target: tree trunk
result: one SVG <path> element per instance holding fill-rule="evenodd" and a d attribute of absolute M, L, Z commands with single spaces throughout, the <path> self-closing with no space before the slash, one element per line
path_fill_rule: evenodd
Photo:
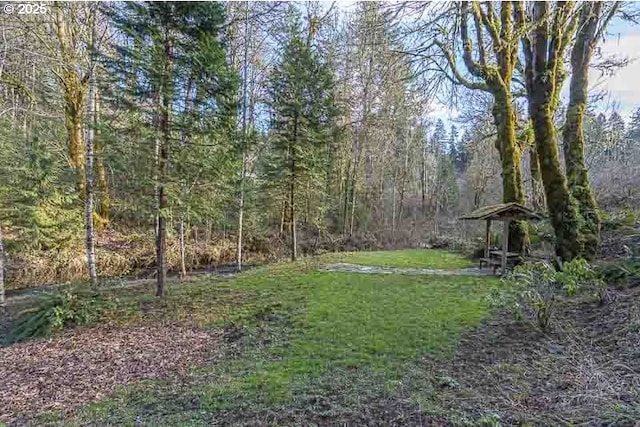
<path fill-rule="evenodd" d="M 564 176 L 561 169 L 554 124 L 550 113 L 549 102 L 543 98 L 546 87 L 536 89 L 533 95 L 533 102 L 530 101 L 530 113 L 533 124 L 537 151 L 551 223 L 555 231 L 556 243 L 556 255 L 565 261 L 575 258 L 579 253 L 577 222 L 577 209 L 570 196 Z"/>
<path fill-rule="evenodd" d="M 91 285 L 95 285 L 97 281 L 95 243 L 94 223 L 93 218 L 94 206 L 93 208 L 94 196 L 93 165 L 94 161 L 94 141 L 96 121 L 95 102 L 95 95 L 97 83 L 95 73 L 95 55 L 93 43 L 96 39 L 95 22 L 92 29 L 91 64 L 89 88 L 88 116 L 90 121 L 87 130 L 85 149 L 85 155 L 86 167 L 84 168 L 86 184 L 85 187 L 85 241 L 88 271 Z"/>
<path fill-rule="evenodd" d="M 245 7 L 244 26 L 245 24 L 244 41 L 243 65 L 242 100 L 242 141 L 241 154 L 242 158 L 241 173 L 238 196 L 238 228 L 236 246 L 236 256 L 237 270 L 242 271 L 242 255 L 243 233 L 244 199 L 244 190 L 246 170 L 247 117 L 247 107 L 248 61 L 249 25 L 248 21 L 249 7 L 249 3 L 245 2 Z"/>
<path fill-rule="evenodd" d="M 424 141 L 421 141 L 422 146 L 421 171 L 421 202 L 423 217 L 427 216 L 426 215 L 426 193 L 427 187 L 426 189 L 427 181 L 426 161 L 426 157 L 427 153 Z"/>
<path fill-rule="evenodd" d="M 537 154 L 551 223 L 555 232 L 555 254 L 563 261 L 568 261 L 579 255 L 578 213 L 575 201 L 571 196 L 560 164 L 555 125 L 553 121 L 553 116 L 561 88 L 557 85 L 562 81 L 563 73 L 562 68 L 563 54 L 571 34 L 572 28 L 570 24 L 565 25 L 566 34 L 561 32 L 560 24 L 573 6 L 569 3 L 558 3 L 554 9 L 553 25 L 550 32 L 549 22 L 550 4 L 536 1 L 533 5 L 531 20 L 541 23 L 531 30 L 533 34 L 522 37 L 522 43 L 525 61 L 525 76 L 529 110 L 529 115 L 532 121 Z M 515 2 L 516 15 L 520 30 L 525 29 L 526 21 L 523 2 Z"/>
<path fill-rule="evenodd" d="M 170 119 L 171 97 L 170 79 L 171 77 L 171 43 L 167 38 L 164 43 L 165 57 L 164 72 L 162 88 L 162 103 L 160 123 L 160 128 L 163 139 L 158 139 L 159 147 L 157 144 L 158 155 L 157 182 L 158 200 L 157 227 L 156 255 L 157 273 L 157 285 L 156 296 L 163 296 L 165 287 L 167 269 L 166 266 L 166 245 L 167 223 L 167 214 L 168 202 L 166 185 L 167 177 L 167 166 L 169 155 L 168 151 L 171 137 L 170 132 Z"/>
<path fill-rule="evenodd" d="M 580 255 L 588 259 L 593 259 L 598 251 L 600 236 L 600 220 L 595 199 L 591 188 L 587 168 L 585 164 L 583 123 L 585 111 L 587 106 L 589 65 L 596 41 L 595 36 L 601 6 L 600 2 L 583 4 L 581 14 L 581 31 L 577 34 L 577 38 L 571 53 L 571 62 L 572 70 L 569 100 L 563 132 L 564 152 L 568 186 L 572 196 L 576 199 L 579 213 L 581 217 L 580 226 L 581 251 Z"/>
<path fill-rule="evenodd" d="M 79 84 L 77 76 L 68 76 L 69 73 L 65 73 L 66 80 L 65 85 L 66 90 L 64 95 L 65 105 L 65 123 L 69 139 L 69 153 L 72 165 L 75 170 L 77 178 L 77 185 L 78 191 L 83 197 L 85 193 L 85 185 L 84 160 L 83 149 L 84 145 L 83 136 L 83 125 L 84 119 L 82 111 L 84 107 L 84 91 L 74 86 Z"/>
<path fill-rule="evenodd" d="M 531 180 L 531 195 L 532 205 L 535 210 L 540 212 L 545 210 L 544 192 L 540 170 L 537 152 L 534 144 L 529 149 L 529 156 Z"/>
<path fill-rule="evenodd" d="M 411 146 L 411 135 L 405 135 L 406 141 L 403 166 L 403 170 L 401 176 L 400 194 L 399 201 L 399 205 L 398 221 L 401 225 L 403 220 L 404 214 L 404 205 L 406 188 L 406 184 L 408 176 L 409 162 L 409 154 Z"/>
<path fill-rule="evenodd" d="M 347 236 L 348 222 L 349 203 L 350 187 L 351 161 L 351 157 L 349 157 L 347 164 L 346 173 L 346 177 L 344 189 L 344 194 L 343 213 L 342 218 L 343 216 L 343 236 Z"/>
<path fill-rule="evenodd" d="M 494 95 L 494 103 L 492 111 L 497 131 L 496 147 L 500 155 L 502 170 L 502 199 L 504 203 L 515 202 L 524 205 L 525 200 L 521 169 L 521 150 L 517 142 L 515 129 L 516 125 L 516 118 L 510 92 L 503 90 L 495 90 Z M 526 224 L 522 221 L 512 221 L 510 225 L 509 240 L 509 246 L 515 252 L 521 252 L 527 238 L 526 233 Z"/>
<path fill-rule="evenodd" d="M 109 214 L 110 202 L 106 170 L 104 164 L 104 150 L 100 136 L 99 128 L 94 129 L 95 168 L 100 200 L 98 211 L 100 216 L 102 225 L 104 226 L 108 225 L 110 216 Z M 94 122 L 96 126 L 99 124 L 100 116 L 100 100 L 98 88 L 96 86 L 95 95 L 94 112 L 95 118 Z"/>
<path fill-rule="evenodd" d="M 154 180 L 153 178 L 154 186 L 153 190 L 154 194 L 153 202 L 154 200 L 154 230 L 157 237 L 159 230 L 159 223 L 160 201 L 160 196 L 159 185 L 160 177 L 159 173 L 160 169 L 160 154 L 162 142 L 160 136 L 157 134 L 159 130 L 160 124 L 159 113 L 158 117 L 154 127 L 156 132 L 156 135 L 154 141 Z"/>
<path fill-rule="evenodd" d="M 385 208 L 386 210 L 384 192 L 385 194 L 385 185 L 384 187 L 385 181 L 384 182 L 385 171 L 384 164 L 382 164 L 380 172 L 380 179 L 378 185 L 379 189 L 378 192 L 379 196 L 378 201 L 378 205 L 381 213 L 380 218 L 380 223 L 383 229 L 382 231 L 383 233 L 387 226 L 387 218 Z"/>
<path fill-rule="evenodd" d="M 157 184 L 158 198 L 158 210 L 156 216 L 157 227 L 156 244 L 157 289 L 156 296 L 163 296 L 164 292 L 166 277 L 166 211 L 168 203 L 165 186 L 166 174 L 166 165 L 168 157 L 168 152 L 167 148 L 168 140 L 168 128 L 167 117 L 168 113 L 163 113 L 163 118 L 161 126 L 165 135 L 159 147 L 159 151 L 157 173 L 158 180 Z"/>
<path fill-rule="evenodd" d="M 0 307 L 3 307 L 5 304 L 5 278 L 4 274 L 5 262 L 5 256 L 3 238 L 2 228 L 0 225 Z"/>
<path fill-rule="evenodd" d="M 160 297 L 164 295 L 166 276 L 166 261 L 165 257 L 166 249 L 166 218 L 165 214 L 161 213 L 158 216 L 158 232 L 156 238 L 156 257 L 157 283 L 156 296 Z M 167 201 L 165 193 L 164 185 L 161 185 L 159 190 L 160 196 L 160 204 L 162 210 L 166 205 L 166 201 Z"/>
<path fill-rule="evenodd" d="M 392 240 L 394 244 L 395 242 L 396 228 L 396 196 L 397 190 L 396 192 L 397 180 L 397 168 L 395 169 L 394 175 L 392 191 L 392 216 L 391 223 L 392 221 L 391 228 Z"/>
<path fill-rule="evenodd" d="M 349 232 L 349 237 L 353 236 L 354 228 L 355 217 L 356 199 L 356 187 L 355 183 L 356 175 L 354 170 L 354 179 L 352 185 L 352 190 L 351 211 L 350 215 Z"/>
<path fill-rule="evenodd" d="M 295 204 L 295 175 L 293 175 L 290 184 L 290 221 L 291 243 L 291 260 L 296 262 L 297 256 L 297 242 L 296 227 Z M 292 159 L 291 166 L 292 164 L 292 171 L 295 167 L 295 160 Z"/>
<path fill-rule="evenodd" d="M 183 212 L 180 217 L 179 230 L 179 238 L 180 272 L 181 278 L 185 279 L 187 275 L 186 266 L 186 259 L 185 236 L 185 213 Z"/>
<path fill-rule="evenodd" d="M 290 156 L 291 160 L 290 167 L 290 198 L 289 202 L 290 206 L 290 220 L 291 242 L 291 260 L 296 262 L 297 256 L 297 242 L 296 227 L 295 204 L 295 181 L 296 177 L 295 152 L 295 144 L 297 143 L 298 123 L 298 116 L 296 112 L 294 119 L 294 125 L 293 140 L 290 144 Z"/>
<path fill-rule="evenodd" d="M 239 185 L 238 204 L 238 228 L 236 246 L 236 258 L 237 270 L 240 271 L 242 270 L 242 255 L 243 233 L 244 200 L 244 183 L 246 171 L 246 157 L 243 151 L 242 161 L 242 165 L 241 176 Z"/>
<path fill-rule="evenodd" d="M 85 180 L 84 163 L 85 157 L 84 153 L 85 145 L 83 138 L 84 126 L 84 103 L 86 88 L 86 81 L 79 74 L 80 65 L 72 43 L 75 32 L 74 28 L 68 29 L 63 12 L 60 7 L 56 7 L 54 17 L 57 37 L 64 66 L 59 81 L 63 94 L 65 121 L 69 142 L 69 153 L 71 164 L 75 171 L 78 191 L 81 197 L 85 198 Z"/>
<path fill-rule="evenodd" d="M 282 207 L 281 211 L 280 226 L 279 234 L 281 238 L 283 237 L 284 233 L 284 228 L 286 212 L 286 207 L 287 203 L 286 202 L 286 191 L 285 189 L 283 196 Z"/>

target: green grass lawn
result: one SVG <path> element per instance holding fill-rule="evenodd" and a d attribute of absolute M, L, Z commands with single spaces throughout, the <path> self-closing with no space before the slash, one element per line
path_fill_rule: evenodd
<path fill-rule="evenodd" d="M 363 265 L 390 267 L 424 268 L 439 269 L 453 269 L 469 267 L 473 265 L 472 261 L 463 257 L 460 253 L 448 252 L 443 250 L 427 249 L 410 249 L 406 250 L 358 252 L 339 254 L 333 255 L 341 262 Z"/>
<path fill-rule="evenodd" d="M 262 414 L 279 411 L 296 413 L 304 419 L 322 411 L 314 406 L 319 398 L 336 413 L 356 411 L 364 396 L 380 396 L 393 393 L 414 364 L 424 355 L 442 356 L 452 352 L 461 332 L 478 324 L 488 311 L 484 298 L 496 283 L 495 279 L 473 277 L 386 275 L 320 272 L 315 262 L 304 261 L 293 265 L 279 265 L 249 271 L 230 281 L 212 284 L 207 279 L 170 288 L 168 297 L 161 304 L 144 295 L 132 296 L 117 315 L 123 317 L 127 312 L 131 321 L 194 320 L 201 326 L 226 329 L 238 338 L 227 344 L 230 355 L 210 365 L 198 367 L 178 386 L 172 382 L 152 381 L 125 388 L 115 396 L 82 409 L 67 421 L 72 423 L 131 424 L 140 419 L 145 425 L 207 424 L 222 417 L 260 418 Z M 394 251 L 345 255 L 345 262 L 367 263 L 371 260 L 378 265 L 419 266 L 427 268 L 457 268 L 465 265 L 463 258 L 438 251 Z M 145 317 L 138 314 L 134 300 L 147 304 Z"/>

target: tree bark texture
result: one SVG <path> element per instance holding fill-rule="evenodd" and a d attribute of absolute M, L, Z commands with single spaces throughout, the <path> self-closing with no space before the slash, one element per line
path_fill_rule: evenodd
<path fill-rule="evenodd" d="M 5 265 L 5 255 L 3 237 L 2 227 L 0 227 L 0 307 L 3 307 L 5 304 L 5 277 L 4 273 Z"/>
<path fill-rule="evenodd" d="M 558 4 L 554 12 L 553 23 L 549 29 L 549 4 L 545 2 L 538 2 L 533 5 L 532 22 L 536 22 L 531 35 L 525 35 L 522 40 L 525 62 L 525 75 L 530 117 L 532 121 L 537 154 L 551 222 L 554 229 L 556 238 L 555 247 L 556 255 L 564 261 L 570 260 L 579 255 L 578 211 L 575 200 L 570 195 L 565 177 L 561 168 L 555 127 L 553 117 L 559 90 L 556 85 L 563 75 L 559 71 L 563 52 L 572 32 L 570 23 L 563 27 L 560 23 L 568 18 L 571 5 L 567 3 Z M 523 2 L 517 2 L 516 15 L 520 25 L 524 26 L 526 21 Z"/>
<path fill-rule="evenodd" d="M 600 220 L 594 195 L 591 189 L 588 172 L 585 162 L 584 149 L 584 133 L 583 129 L 584 117 L 587 106 L 589 66 L 597 40 L 596 35 L 602 4 L 601 2 L 589 2 L 582 5 L 580 14 L 579 25 L 580 30 L 577 35 L 570 57 L 572 70 L 569 99 L 563 133 L 565 165 L 569 190 L 572 196 L 576 199 L 581 219 L 580 223 L 581 255 L 588 260 L 594 258 L 598 251 L 600 239 Z"/>
<path fill-rule="evenodd" d="M 60 45 L 60 51 L 64 65 L 62 72 L 58 76 L 63 95 L 65 119 L 65 124 L 69 140 L 69 154 L 71 165 L 74 169 L 76 174 L 78 191 L 81 197 L 85 196 L 86 179 L 84 170 L 85 162 L 85 146 L 83 134 L 84 130 L 84 114 L 87 77 L 79 74 L 79 63 L 75 49 L 76 38 L 72 38 L 73 28 L 69 29 L 60 4 L 55 6 L 55 22 L 57 38 Z"/>
<path fill-rule="evenodd" d="M 104 226 L 108 225 L 110 218 L 110 199 L 107 176 L 106 169 L 104 163 L 104 149 L 100 135 L 100 131 L 98 127 L 94 131 L 95 171 L 97 182 L 97 187 L 99 191 L 99 205 L 97 210 L 101 220 L 101 225 Z M 95 121 L 96 125 L 99 124 L 100 116 L 100 98 L 97 86 L 95 92 L 94 111 Z"/>
<path fill-rule="evenodd" d="M 160 115 L 160 127 L 162 138 L 158 140 L 157 179 L 158 202 L 157 225 L 156 254 L 157 274 L 157 285 L 156 296 L 163 296 L 165 287 L 167 269 L 166 266 L 166 249 L 167 217 L 168 201 L 166 184 L 167 178 L 167 166 L 169 155 L 169 146 L 171 137 L 170 132 L 171 82 L 171 53 L 172 47 L 167 33 L 164 45 L 164 72 L 162 86 L 162 103 Z"/>
<path fill-rule="evenodd" d="M 92 58 L 92 63 L 90 73 L 88 104 L 88 115 L 90 122 L 87 131 L 85 146 L 85 155 L 86 167 L 84 168 L 86 184 L 85 185 L 85 210 L 84 214 L 85 224 L 85 244 L 88 272 L 91 284 L 95 285 L 97 281 L 95 241 L 94 223 L 93 219 L 94 205 L 94 181 L 93 177 L 94 157 L 94 142 L 96 121 L 95 110 L 95 95 L 97 83 L 95 73 L 95 63 Z M 94 23 L 92 42 L 96 39 L 95 28 Z M 94 57 L 94 51 L 90 54 Z M 92 52 L 94 48 L 92 45 Z"/>

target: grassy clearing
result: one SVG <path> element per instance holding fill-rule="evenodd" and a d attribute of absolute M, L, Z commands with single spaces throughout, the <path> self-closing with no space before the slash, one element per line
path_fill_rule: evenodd
<path fill-rule="evenodd" d="M 172 289 L 165 302 L 155 303 L 141 296 L 150 307 L 146 313 L 154 319 L 196 319 L 199 324 L 225 328 L 227 357 L 208 366 L 199 367 L 180 385 L 170 382 L 146 382 L 138 386 L 127 388 L 114 397 L 82 409 L 75 417 L 76 422 L 132 423 L 138 420 L 151 424 L 199 424 L 221 419 L 250 424 L 275 411 L 289 420 L 330 417 L 357 411 L 365 396 L 378 398 L 395 392 L 410 368 L 423 355 L 447 354 L 453 349 L 461 332 L 476 325 L 488 312 L 483 298 L 497 282 L 487 278 L 459 277 L 348 274 L 315 271 L 316 264 L 307 261 L 293 265 L 280 265 L 248 272 L 233 280 L 221 283 L 195 282 Z M 395 255 L 400 265 L 420 260 L 419 251 L 395 251 L 384 259 L 392 264 Z M 421 266 L 443 268 L 462 265 L 460 259 L 452 257 L 452 263 L 445 264 L 446 257 L 438 253 L 436 264 Z"/>
<path fill-rule="evenodd" d="M 390 267 L 421 268 L 442 269 L 456 269 L 469 267 L 473 265 L 471 261 L 460 254 L 441 250 L 411 249 L 406 250 L 384 251 L 360 252 L 333 254 L 337 262 L 342 262 L 363 265 Z"/>
<path fill-rule="evenodd" d="M 497 279 L 455 276 L 370 275 L 317 271 L 322 265 L 339 261 L 364 264 L 447 269 L 465 267 L 467 263 L 462 257 L 440 251 L 410 250 L 404 251 L 334 254 L 264 267 L 245 272 L 231 280 L 209 277 L 170 285 L 165 299 L 152 297 L 152 284 L 111 286 L 97 293 L 102 311 L 96 323 L 119 328 L 142 325 L 161 328 L 166 324 L 184 324 L 224 332 L 214 359 L 204 365 L 191 367 L 187 377 L 145 381 L 123 388 L 113 396 L 64 415 L 57 413 L 39 414 L 38 423 L 62 421 L 69 424 L 128 425 L 206 425 L 216 422 L 252 425 L 293 424 L 326 421 L 368 423 L 361 416 L 364 406 L 371 421 L 399 408 L 438 413 L 437 394 L 430 376 L 415 375 L 423 357 L 438 357 L 450 355 L 463 331 L 478 324 L 488 311 L 484 298 L 497 283 Z M 411 384 L 412 403 L 396 397 L 401 390 L 406 397 L 407 384 Z M 383 407 L 394 400 L 393 408 Z"/>

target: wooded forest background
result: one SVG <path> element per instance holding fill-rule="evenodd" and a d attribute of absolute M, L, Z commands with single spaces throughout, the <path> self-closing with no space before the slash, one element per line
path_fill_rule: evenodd
<path fill-rule="evenodd" d="M 561 259 L 596 256 L 600 250 L 601 220 L 613 215 L 634 216 L 640 208 L 640 107 L 627 122 L 615 111 L 599 112 L 601 93 L 588 92 L 589 73 L 613 73 L 627 62 L 601 57 L 597 48 L 612 20 L 636 21 L 634 7 L 617 2 L 358 3 L 348 8 L 326 3 L 245 2 L 115 3 L 54 2 L 40 15 L 0 15 L 0 260 L 0 283 L 13 288 L 48 283 L 156 273 L 161 296 L 167 271 L 185 274 L 223 264 L 253 263 L 327 251 L 428 245 L 471 246 L 482 233 L 474 224 L 460 224 L 455 218 L 480 206 L 515 201 L 548 213 L 550 221 L 532 228 L 516 222 L 510 233 L 511 247 L 546 245 Z M 457 109 L 461 115 L 450 123 L 435 119 L 434 111 L 444 105 Z M 569 97 L 560 96 L 568 84 Z"/>

